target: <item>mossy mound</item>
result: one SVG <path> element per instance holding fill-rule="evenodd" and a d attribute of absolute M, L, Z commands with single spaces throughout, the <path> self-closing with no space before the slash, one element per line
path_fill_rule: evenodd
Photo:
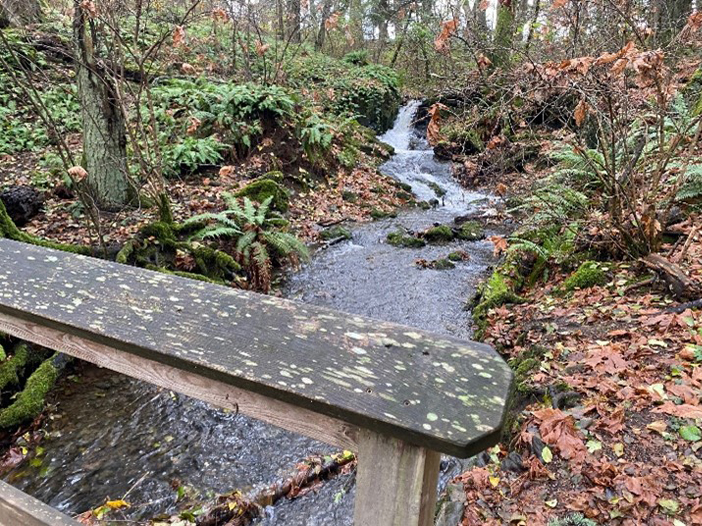
<path fill-rule="evenodd" d="M 513 369 L 515 376 L 515 385 L 519 393 L 528 393 L 532 390 L 527 383 L 531 375 L 532 371 L 536 370 L 541 364 L 545 350 L 541 347 L 533 347 L 524 352 L 519 356 L 514 358 L 509 361 L 509 366 Z"/>
<path fill-rule="evenodd" d="M 423 237 L 428 243 L 433 244 L 448 243 L 454 239 L 454 235 L 453 231 L 449 226 L 445 225 L 439 225 L 426 230 Z"/>
<path fill-rule="evenodd" d="M 481 286 L 478 291 L 472 312 L 472 316 L 474 321 L 482 331 L 489 310 L 511 303 L 523 303 L 524 299 L 517 295 L 509 284 L 509 278 L 503 274 L 498 270 L 493 273 L 488 281 Z"/>
<path fill-rule="evenodd" d="M 405 233 L 401 231 L 396 231 L 388 234 L 386 238 L 388 243 L 393 246 L 411 248 L 420 248 L 425 246 L 426 242 L 422 239 Z"/>
<path fill-rule="evenodd" d="M 389 218 L 393 218 L 397 217 L 397 211 L 387 211 L 377 208 L 373 208 L 370 213 L 371 217 L 376 220 L 380 219 Z"/>
<path fill-rule="evenodd" d="M 234 195 L 237 197 L 247 197 L 253 201 L 261 203 L 272 196 L 272 207 L 281 212 L 287 212 L 289 208 L 289 200 L 290 196 L 288 191 L 276 181 L 268 177 L 269 174 L 251 183 Z"/>
<path fill-rule="evenodd" d="M 343 238 L 348 240 L 352 238 L 352 233 L 346 228 L 339 225 L 324 230 L 319 234 L 321 239 L 327 241 L 336 239 Z"/>
<path fill-rule="evenodd" d="M 571 292 L 577 289 L 584 289 L 607 283 L 608 279 L 607 275 L 595 261 L 585 261 L 563 284 L 563 290 L 567 292 Z"/>
<path fill-rule="evenodd" d="M 485 234 L 484 230 L 482 226 L 479 222 L 475 221 L 466 221 L 457 229 L 456 233 L 456 237 L 459 239 L 469 241 L 475 241 L 480 240 L 485 238 Z"/>

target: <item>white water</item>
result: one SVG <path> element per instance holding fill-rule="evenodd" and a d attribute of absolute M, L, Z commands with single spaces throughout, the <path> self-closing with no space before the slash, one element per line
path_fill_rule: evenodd
<path fill-rule="evenodd" d="M 410 185 L 418 199 L 428 201 L 437 198 L 446 212 L 464 213 L 474 204 L 485 199 L 486 195 L 464 190 L 453 178 L 450 164 L 436 160 L 432 149 L 425 138 L 417 133 L 415 127 L 415 117 L 421 101 L 411 101 L 401 108 L 393 128 L 377 138 L 395 148 L 395 155 L 381 168 L 382 172 Z M 439 196 L 431 185 L 437 185 L 445 192 L 445 196 Z"/>

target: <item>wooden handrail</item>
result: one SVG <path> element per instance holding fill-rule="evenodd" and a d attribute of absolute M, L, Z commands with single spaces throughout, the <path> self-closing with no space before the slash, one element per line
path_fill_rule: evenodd
<path fill-rule="evenodd" d="M 491 347 L 326 309 L 0 239 L 0 331 L 149 382 L 359 453 L 356 525 L 429 525 L 434 506 L 440 452 L 467 457 L 497 442 L 503 424 L 513 379 L 510 369 Z"/>

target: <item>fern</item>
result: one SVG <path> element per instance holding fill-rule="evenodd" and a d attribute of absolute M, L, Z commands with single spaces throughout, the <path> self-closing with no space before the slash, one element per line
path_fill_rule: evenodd
<path fill-rule="evenodd" d="M 247 197 L 243 197 L 243 204 L 232 195 L 224 193 L 224 200 L 229 208 L 219 213 L 206 213 L 195 216 L 185 222 L 184 226 L 202 226 L 190 237 L 196 239 L 216 239 L 221 242 L 226 241 L 233 242 L 234 255 L 248 272 L 252 286 L 257 289 L 268 292 L 271 280 L 271 269 L 274 262 L 280 259 L 287 259 L 292 262 L 297 262 L 298 258 L 309 259 L 308 249 L 296 236 L 283 230 L 289 224 L 271 209 L 272 197 L 267 198 L 262 204 L 256 205 Z"/>

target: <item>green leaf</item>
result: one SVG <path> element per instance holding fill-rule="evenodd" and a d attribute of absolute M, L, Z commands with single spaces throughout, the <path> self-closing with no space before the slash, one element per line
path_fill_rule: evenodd
<path fill-rule="evenodd" d="M 670 499 L 658 499 L 658 505 L 668 514 L 676 514 L 679 509 L 679 504 L 677 501 Z"/>
<path fill-rule="evenodd" d="M 545 463 L 549 463 L 552 462 L 553 458 L 553 454 L 549 447 L 545 446 L 542 451 L 541 455 L 542 459 Z"/>
<path fill-rule="evenodd" d="M 589 440 L 586 444 L 587 448 L 590 453 L 593 453 L 602 449 L 602 443 L 598 441 L 594 440 Z"/>
<path fill-rule="evenodd" d="M 686 440 L 691 442 L 695 442 L 701 440 L 702 440 L 702 433 L 698 427 L 694 425 L 688 425 L 680 427 L 679 432 L 681 437 Z"/>

